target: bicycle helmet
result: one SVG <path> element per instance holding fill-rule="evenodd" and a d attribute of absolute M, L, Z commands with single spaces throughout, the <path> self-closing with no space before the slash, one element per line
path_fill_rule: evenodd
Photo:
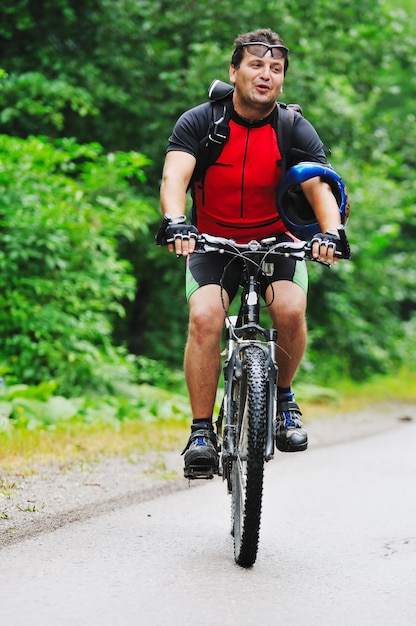
<path fill-rule="evenodd" d="M 288 170 L 278 187 L 277 198 L 277 204 L 280 217 L 288 230 L 295 236 L 302 240 L 309 240 L 321 230 L 313 210 L 300 188 L 300 184 L 314 177 L 318 177 L 329 184 L 338 204 L 340 213 L 340 223 L 345 225 L 349 215 L 349 201 L 346 188 L 341 178 L 330 165 L 313 162 L 301 162 Z"/>

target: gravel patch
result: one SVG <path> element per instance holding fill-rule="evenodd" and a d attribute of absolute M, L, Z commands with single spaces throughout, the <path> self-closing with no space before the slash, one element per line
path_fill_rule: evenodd
<path fill-rule="evenodd" d="M 35 471 L 27 476 L 2 475 L 0 467 L 0 548 L 58 528 L 70 523 L 86 519 L 143 501 L 150 500 L 175 491 L 188 488 L 188 483 L 182 476 L 183 461 L 178 450 L 127 459 L 123 457 L 109 458 L 104 457 L 93 463 L 79 463 L 68 468 L 55 463 L 30 467 Z M 309 437 L 309 449 L 320 446 L 331 445 L 369 436 L 394 428 L 405 428 L 406 423 L 416 420 L 416 405 L 391 403 L 375 405 L 353 413 L 339 414 L 335 411 L 332 416 L 320 419 L 312 416 L 305 420 Z M 202 486 L 205 481 L 194 481 L 193 486 Z"/>

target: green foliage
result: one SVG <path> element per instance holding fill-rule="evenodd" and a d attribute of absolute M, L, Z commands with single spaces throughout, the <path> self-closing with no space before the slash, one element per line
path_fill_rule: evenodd
<path fill-rule="evenodd" d="M 327 271 L 320 267 L 310 268 L 311 283 L 308 303 L 309 347 L 303 375 L 327 381 L 335 381 L 344 376 L 358 380 L 366 379 L 375 373 L 386 373 L 404 363 L 415 364 L 416 298 L 415 292 L 416 276 L 413 260 L 413 246 L 409 238 L 416 222 L 416 191 L 403 183 L 383 177 L 383 172 L 370 167 L 363 167 L 360 172 L 353 172 L 352 165 L 350 172 L 352 184 L 359 179 L 361 187 L 352 192 L 353 215 L 350 232 L 352 239 L 352 261 L 340 264 L 335 270 Z M 378 209 L 370 210 L 374 204 Z"/>
<path fill-rule="evenodd" d="M 116 348 L 112 342 L 113 319 L 124 315 L 123 299 L 133 299 L 135 285 L 129 264 L 117 255 L 119 240 L 137 241 L 138 236 L 147 232 L 147 225 L 154 217 L 153 210 L 141 200 L 128 180 L 133 177 L 142 178 L 147 159 L 136 153 L 106 154 L 98 143 L 81 146 L 70 140 L 61 140 L 54 143 L 38 138 L 24 140 L 0 135 L 0 265 L 0 337 L 2 360 L 6 363 L 8 376 L 16 381 L 31 384 L 54 378 L 61 394 L 77 395 L 81 389 L 111 389 L 116 376 L 131 378 L 134 371 L 121 348 Z"/>
<path fill-rule="evenodd" d="M 152 385 L 160 389 L 165 389 L 168 391 L 172 391 L 186 395 L 186 387 L 182 369 L 173 369 L 166 363 L 161 360 L 150 359 L 144 356 L 138 356 L 135 361 L 138 370 L 137 379 L 137 383 L 142 384 Z"/>
<path fill-rule="evenodd" d="M 0 7 L 0 39 L 2 72 L 0 76 L 0 123 L 3 132 L 27 138 L 28 157 L 23 142 L 2 148 L 0 244 L 6 269 L 1 278 L 2 297 L 0 341 L 7 343 L 7 365 L 24 382 L 51 379 L 49 364 L 54 363 L 53 376 L 68 389 L 93 375 L 93 363 L 108 363 L 117 372 L 126 363 L 115 344 L 126 344 L 132 353 L 149 355 L 153 360 L 138 370 L 142 380 L 164 380 L 153 364 L 156 358 L 180 366 L 186 331 L 187 308 L 183 296 L 184 264 L 154 247 L 153 235 L 158 219 L 136 192 L 138 186 L 156 201 L 166 141 L 177 117 L 187 108 L 205 100 L 207 88 L 213 78 L 228 80 L 228 65 L 235 35 L 264 25 L 280 32 L 292 52 L 283 100 L 301 103 L 305 114 L 332 150 L 331 162 L 348 183 L 352 208 L 349 230 L 354 259 L 331 272 L 313 266 L 309 302 L 310 345 L 300 376 L 325 381 L 345 374 L 360 379 L 403 362 L 415 363 L 415 273 L 410 256 L 416 231 L 414 168 L 416 137 L 415 111 L 415 13 L 409 0 L 398 5 L 386 0 L 324 0 L 291 2 L 284 0 L 257 3 L 252 0 L 222 3 L 184 1 L 180 5 L 164 0 L 87 0 L 80 4 L 70 0 L 4 0 Z M 153 163 L 146 165 L 147 181 L 137 177 L 146 163 L 132 149 L 149 156 Z M 32 134 L 62 138 L 62 144 L 31 138 Z M 76 354 L 68 371 L 68 354 Z M 84 374 L 72 381 L 73 370 Z"/>
<path fill-rule="evenodd" d="M 3 107 L 0 113 L 0 124 L 7 128 L 11 134 L 24 134 L 29 127 L 33 133 L 37 128 L 39 132 L 53 136 L 65 130 L 65 124 L 67 117 L 73 114 L 82 118 L 88 115 L 98 115 L 98 110 L 92 103 L 92 98 L 89 92 L 82 88 L 73 86 L 61 79 L 51 80 L 39 72 L 29 72 L 22 74 L 4 76 L 1 83 L 1 96 Z"/>
<path fill-rule="evenodd" d="M 175 419 L 182 420 L 189 416 L 189 403 L 186 394 L 156 388 L 152 385 L 143 384 L 139 385 L 125 384 L 114 393 L 100 396 L 66 397 L 55 394 L 57 386 L 55 382 L 44 382 L 37 385 L 9 385 L 0 382 L 0 432 L 10 436 L 18 429 L 23 431 L 46 430 L 50 431 L 76 425 L 101 426 L 109 426 L 117 430 L 122 423 L 130 420 L 155 421 L 166 419 Z"/>
<path fill-rule="evenodd" d="M 326 143 L 354 154 L 361 161 L 390 148 L 404 150 L 413 164 L 414 127 L 412 103 L 415 87 L 412 69 L 415 59 L 414 12 L 381 0 L 317 0 L 313 3 L 302 1 L 274 0 L 260 5 L 252 0 L 222 3 L 184 1 L 180 6 L 167 1 L 97 0 L 75 3 L 70 0 L 34 2 L 5 0 L 0 7 L 0 39 L 3 43 L 2 66 L 11 75 L 0 95 L 1 109 L 5 110 L 4 131 L 23 134 L 46 133 L 50 128 L 52 110 L 47 110 L 48 103 L 53 104 L 63 136 L 75 136 L 81 141 L 98 140 L 108 148 L 127 149 L 138 147 L 155 162 L 150 182 L 157 185 L 165 145 L 174 121 L 183 110 L 206 99 L 206 89 L 214 77 L 228 80 L 228 66 L 233 41 L 237 33 L 267 25 L 280 32 L 291 49 L 291 64 L 285 86 L 285 99 L 302 103 L 308 118 L 317 125 Z M 32 112 L 38 108 L 47 113 L 43 119 Z M 398 104 L 403 114 L 397 115 Z M 393 123 L 393 133 L 387 132 Z"/>

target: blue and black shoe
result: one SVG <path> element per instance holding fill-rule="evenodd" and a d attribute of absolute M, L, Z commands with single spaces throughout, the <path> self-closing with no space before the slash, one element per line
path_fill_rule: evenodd
<path fill-rule="evenodd" d="M 306 450 L 308 445 L 308 438 L 307 433 L 300 419 L 301 412 L 297 403 L 292 400 L 279 400 L 276 427 L 276 447 L 283 452 L 293 452 Z"/>
<path fill-rule="evenodd" d="M 208 422 L 202 422 L 198 424 L 191 425 L 191 435 L 186 446 L 182 452 L 184 455 L 184 477 L 190 479 L 212 479 L 214 474 L 218 474 L 218 452 L 217 437 L 214 431 L 212 424 Z"/>

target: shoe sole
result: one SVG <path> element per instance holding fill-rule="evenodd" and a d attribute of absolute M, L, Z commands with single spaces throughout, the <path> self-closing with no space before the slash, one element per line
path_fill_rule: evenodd
<path fill-rule="evenodd" d="M 276 446 L 279 451 L 284 452 L 297 452 L 304 451 L 306 450 L 308 446 L 308 441 L 303 444 L 294 445 L 290 445 L 290 443 L 282 444 L 276 441 Z"/>

